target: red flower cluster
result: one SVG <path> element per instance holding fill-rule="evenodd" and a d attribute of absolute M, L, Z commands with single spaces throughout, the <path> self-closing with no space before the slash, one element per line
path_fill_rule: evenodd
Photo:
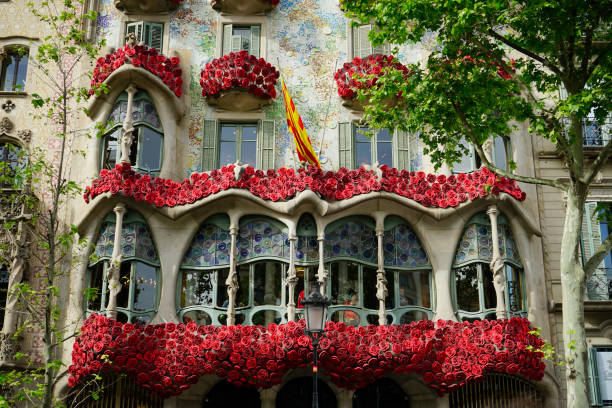
<path fill-rule="evenodd" d="M 376 77 L 362 81 L 368 75 L 372 75 L 379 76 L 384 68 L 390 67 L 403 72 L 406 77 L 410 75 L 409 69 L 401 63 L 393 62 L 394 57 L 391 55 L 388 56 L 379 54 L 375 54 L 363 59 L 356 57 L 349 63 L 344 63 L 342 67 L 335 73 L 334 78 L 338 86 L 338 93 L 340 97 L 347 99 L 353 98 L 356 94 L 356 89 L 367 89 L 375 85 L 377 81 Z"/>
<path fill-rule="evenodd" d="M 313 351 L 310 338 L 304 335 L 305 320 L 278 325 L 258 326 L 199 326 L 192 322 L 185 324 L 170 323 L 145 326 L 123 324 L 99 315 L 91 315 L 85 322 L 73 348 L 69 385 L 74 386 L 90 374 L 106 371 L 120 372 L 136 378 L 138 384 L 162 397 L 177 395 L 194 384 L 204 375 L 215 375 L 237 385 L 255 388 L 268 388 L 281 383 L 283 377 L 289 370 L 311 364 Z M 532 380 L 541 380 L 544 372 L 543 353 L 537 351 L 543 344 L 542 340 L 530 333 L 529 321 L 520 317 L 507 320 L 466 322 L 460 323 L 442 320 L 413 322 L 405 325 L 355 327 L 333 322 L 327 323 L 325 335 L 319 340 L 319 359 L 321 367 L 338 387 L 352 389 L 360 388 L 388 374 L 416 373 L 441 394 L 482 378 L 487 373 L 517 374 Z"/>
<path fill-rule="evenodd" d="M 276 68 L 262 58 L 257 59 L 254 55 L 249 55 L 245 50 L 235 53 L 233 52 L 218 59 L 213 59 L 212 63 L 207 63 L 204 70 L 201 71 L 200 85 L 202 86 L 202 94 L 204 97 L 217 95 L 222 91 L 231 88 L 243 88 L 258 97 L 266 99 L 275 98 L 277 94 L 275 89 L 276 81 L 280 75 Z"/>
<path fill-rule="evenodd" d="M 193 173 L 190 178 L 179 182 L 135 173 L 128 164 L 120 164 L 113 170 L 102 170 L 98 179 L 85 189 L 84 198 L 86 202 L 103 193 L 109 192 L 113 194 L 121 193 L 138 201 L 146 201 L 159 207 L 189 204 L 223 190 L 234 188 L 249 190 L 252 194 L 266 200 L 278 201 L 291 199 L 299 192 L 308 188 L 327 200 L 337 200 L 348 199 L 356 195 L 380 191 L 397 194 L 414 200 L 426 207 L 454 207 L 463 202 L 492 194 L 497 195 L 502 191 L 521 201 L 525 199 L 525 195 L 513 180 L 497 176 L 484 167 L 480 170 L 471 173 L 447 176 L 395 169 L 381 166 L 382 174 L 379 179 L 375 171 L 362 167 L 356 170 L 350 170 L 343 168 L 336 172 L 329 171 L 325 172 L 312 166 L 296 170 L 283 168 L 266 172 L 247 167 L 237 181 L 234 175 L 234 165 L 224 166 L 219 170 L 213 170 L 209 173 Z"/>
<path fill-rule="evenodd" d="M 459 50 L 458 53 L 460 57 L 457 59 L 449 59 L 442 61 L 445 63 L 454 63 L 458 62 L 464 64 L 469 63 L 484 66 L 493 67 L 497 67 L 497 73 L 501 78 L 506 79 L 512 79 L 511 74 L 506 71 L 499 63 L 491 61 L 490 57 L 483 58 L 482 56 L 478 55 L 474 57 L 467 55 L 461 56 L 463 51 Z M 515 64 L 514 59 L 510 59 L 509 64 L 510 68 L 513 72 L 517 71 L 513 68 Z"/>
<path fill-rule="evenodd" d="M 280 0 L 262 0 L 274 6 L 277 6 L 280 2 Z M 212 0 L 212 3 L 214 3 L 218 0 Z"/>
<path fill-rule="evenodd" d="M 112 54 L 108 54 L 104 57 L 98 58 L 96 65 L 92 74 L 90 95 L 94 94 L 94 88 L 105 81 L 111 73 L 126 63 L 131 64 L 136 67 L 141 67 L 157 76 L 175 93 L 177 97 L 181 97 L 182 93 L 181 87 L 183 83 L 182 77 L 182 71 L 179 67 L 180 61 L 178 57 L 167 58 L 163 55 L 158 53 L 157 49 L 149 47 L 145 45 L 137 45 L 132 48 L 128 43 L 124 48 L 120 48 Z"/>

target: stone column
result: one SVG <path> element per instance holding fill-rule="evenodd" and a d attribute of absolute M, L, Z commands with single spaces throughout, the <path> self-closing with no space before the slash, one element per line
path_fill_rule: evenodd
<path fill-rule="evenodd" d="M 276 397 L 278 392 L 277 387 L 272 387 L 274 388 L 266 389 L 259 390 L 261 403 L 261 408 L 275 408 L 276 405 L 275 400 L 276 402 Z"/>
<path fill-rule="evenodd" d="M 337 404 L 338 408 L 352 408 L 353 406 L 353 398 L 354 392 L 353 390 L 341 389 L 336 394 Z"/>
<path fill-rule="evenodd" d="M 492 260 L 491 261 L 490 266 L 493 276 L 493 281 L 496 294 L 496 315 L 497 319 L 504 319 L 508 317 L 507 307 L 505 302 L 506 280 L 505 269 L 503 259 L 502 261 L 499 245 L 499 233 L 497 219 L 498 210 L 496 205 L 490 205 L 487 210 L 491 225 L 493 248 Z"/>
<path fill-rule="evenodd" d="M 379 319 L 379 325 L 386 325 L 386 315 L 385 300 L 388 294 L 387 283 L 384 267 L 384 257 L 383 244 L 384 230 L 383 226 L 377 226 L 376 233 L 378 244 L 377 258 L 378 262 L 376 292 L 376 296 L 379 302 L 379 309 L 378 313 Z"/>
<path fill-rule="evenodd" d="M 133 102 L 134 96 L 137 90 L 134 86 L 130 84 L 130 86 L 126 90 L 128 97 L 126 113 L 126 116 L 124 120 L 122 130 L 123 130 L 120 142 L 121 152 L 120 163 L 130 163 L 130 158 L 129 158 L 131 146 L 133 142 L 133 134 L 134 130 L 132 116 L 133 106 Z"/>
<path fill-rule="evenodd" d="M 127 210 L 124 203 L 117 203 L 113 210 L 115 213 L 116 219 L 114 239 L 112 256 L 107 271 L 107 279 L 109 291 L 109 299 L 106 311 L 106 316 L 115 320 L 117 316 L 117 294 L 121 291 L 120 272 L 120 268 L 122 260 L 121 250 L 122 230 L 123 217 Z"/>
<path fill-rule="evenodd" d="M 324 234 L 319 234 L 318 237 L 319 257 L 318 276 L 318 280 L 320 287 L 320 292 L 324 295 L 326 295 L 326 284 L 328 277 L 328 272 L 325 268 L 324 261 Z"/>
<path fill-rule="evenodd" d="M 236 268 L 237 260 L 236 245 L 238 230 L 237 225 L 231 225 L 230 228 L 231 245 L 230 250 L 230 269 L 225 283 L 227 287 L 228 302 L 227 315 L 227 326 L 235 324 L 235 300 L 238 287 L 238 282 Z"/>
<path fill-rule="evenodd" d="M 288 288 L 287 319 L 291 321 L 295 320 L 296 305 L 295 302 L 295 288 L 297 284 L 298 280 L 295 267 L 295 248 L 297 237 L 294 235 L 289 236 L 290 250 L 290 262 L 286 280 Z M 304 285 L 306 291 L 306 281 Z"/>

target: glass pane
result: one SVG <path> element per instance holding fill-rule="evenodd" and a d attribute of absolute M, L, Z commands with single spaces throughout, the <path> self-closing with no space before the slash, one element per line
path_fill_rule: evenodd
<path fill-rule="evenodd" d="M 399 271 L 399 307 L 412 306 L 421 306 L 427 308 L 431 308 L 430 287 L 429 271 Z"/>
<path fill-rule="evenodd" d="M 120 279 L 121 289 L 117 296 L 117 306 L 128 309 L 128 304 L 130 287 L 131 267 L 132 262 L 122 262 L 120 268 Z"/>
<path fill-rule="evenodd" d="M 331 299 L 332 305 L 348 305 L 359 306 L 359 293 L 358 270 L 359 267 L 357 263 L 346 261 L 338 261 L 340 262 L 335 262 L 330 265 L 331 277 Z"/>
<path fill-rule="evenodd" d="M 273 310 L 260 310 L 252 316 L 252 323 L 255 325 L 260 325 L 264 326 L 273 323 L 279 324 L 282 319 L 282 315 L 280 312 Z"/>
<path fill-rule="evenodd" d="M 236 325 L 244 323 L 245 319 L 245 314 L 241 313 L 236 313 L 235 316 L 235 323 Z M 218 316 L 219 323 L 222 325 L 226 325 L 227 323 L 227 316 L 226 314 L 222 314 Z"/>
<path fill-rule="evenodd" d="M 241 144 L 241 163 L 251 165 L 249 166 L 256 167 L 256 141 L 245 141 L 243 140 Z"/>
<path fill-rule="evenodd" d="M 413 321 L 426 320 L 428 320 L 428 314 L 422 311 L 413 310 L 415 311 L 409 311 L 403 314 L 400 319 L 400 324 L 408 324 Z"/>
<path fill-rule="evenodd" d="M 155 305 L 157 290 L 157 268 L 153 266 L 140 262 L 135 262 L 135 278 L 134 301 L 134 311 L 148 311 L 154 309 Z"/>
<path fill-rule="evenodd" d="M 510 311 L 515 313 L 523 310 L 523 298 L 522 289 L 521 272 L 512 266 L 510 265 L 506 265 L 507 281 L 507 286 L 509 301 L 509 307 Z"/>
<path fill-rule="evenodd" d="M 159 133 L 145 126 L 140 127 L 142 137 L 140 141 L 140 147 L 138 167 L 143 170 L 152 171 L 158 171 L 161 167 L 162 145 L 162 135 Z"/>
<path fill-rule="evenodd" d="M 504 170 L 507 170 L 508 164 L 505 138 L 499 136 L 494 138 L 494 162 L 495 166 Z"/>
<path fill-rule="evenodd" d="M 464 144 L 468 146 L 469 152 L 463 155 L 459 162 L 453 164 L 453 173 L 465 173 L 470 172 L 474 170 L 473 163 L 473 152 L 470 146 L 465 143 Z"/>
<path fill-rule="evenodd" d="M 213 302 L 213 289 L 215 286 L 215 271 L 206 271 L 184 270 L 182 273 L 181 300 L 181 307 L 185 308 L 186 307 L 197 305 L 212 306 Z"/>
<path fill-rule="evenodd" d="M 16 81 L 15 86 L 15 90 L 24 91 L 26 82 L 27 69 L 28 63 L 28 53 L 23 55 L 19 56 L 18 69 Z"/>
<path fill-rule="evenodd" d="M 118 147 L 117 138 L 120 128 L 111 133 L 105 136 L 105 140 L 103 162 L 103 168 L 108 169 L 114 169 L 117 162 Z"/>
<path fill-rule="evenodd" d="M 102 292 L 103 288 L 104 270 L 104 262 L 100 262 L 94 266 L 89 269 L 90 276 L 89 285 L 89 289 L 95 289 L 95 292 L 92 290 L 88 292 L 87 305 L 87 310 L 97 311 L 101 311 L 102 299 L 103 294 Z M 4 308 L 4 303 L 0 304 Z"/>
<path fill-rule="evenodd" d="M 383 129 L 378 132 L 377 137 L 377 160 L 380 165 L 386 165 L 390 167 L 394 166 L 393 165 L 392 158 L 392 137 L 388 129 Z"/>
<path fill-rule="evenodd" d="M 295 301 L 298 309 L 303 309 L 302 300 L 312 291 L 314 278 L 316 271 L 312 268 L 298 266 L 296 269 L 296 274 L 298 278 L 298 282 L 296 286 L 295 293 Z M 305 294 L 304 288 L 304 282 L 308 282 L 308 288 Z"/>
<path fill-rule="evenodd" d="M 282 303 L 281 297 L 282 283 L 282 264 L 278 262 L 259 262 L 254 265 L 254 306 L 263 305 L 273 305 L 280 306 Z"/>
<path fill-rule="evenodd" d="M 250 283 L 250 275 L 249 273 L 250 269 L 250 265 L 239 265 L 237 268 L 239 287 L 236 296 L 237 303 L 236 307 L 245 307 L 250 305 L 249 299 Z"/>
<path fill-rule="evenodd" d="M 250 27 L 238 27 L 234 26 L 232 29 L 232 36 L 240 36 L 241 38 L 241 49 L 246 51 L 250 53 L 250 42 L 251 32 Z"/>
<path fill-rule="evenodd" d="M 257 126 L 255 125 L 244 125 L 240 128 L 242 128 L 242 141 L 256 141 L 257 139 Z"/>
<path fill-rule="evenodd" d="M 496 294 L 495 289 L 493 283 L 493 277 L 492 272 L 488 264 L 481 264 L 482 271 L 483 287 L 485 306 L 484 304 L 485 309 L 492 309 L 496 308 Z"/>
<path fill-rule="evenodd" d="M 218 279 L 216 285 L 217 297 L 216 295 L 217 303 L 217 307 L 227 308 L 228 304 L 228 299 L 226 287 L 225 283 L 229 273 L 229 269 L 223 269 L 218 271 Z"/>
<path fill-rule="evenodd" d="M 371 142 L 366 143 L 360 142 L 356 142 L 355 147 L 356 167 L 360 167 L 363 165 L 371 165 Z"/>
<path fill-rule="evenodd" d="M 455 269 L 455 279 L 457 302 L 458 309 L 461 310 L 471 312 L 475 312 L 480 311 L 478 285 L 478 264 L 471 264 L 469 265 Z"/>
<path fill-rule="evenodd" d="M 360 323 L 360 318 L 358 314 L 352 311 L 348 310 L 344 310 L 340 311 L 335 311 L 331 316 L 330 321 L 337 322 L 343 322 L 348 325 L 353 326 L 358 326 Z"/>
<path fill-rule="evenodd" d="M 197 310 L 186 312 L 183 316 L 183 323 L 188 323 L 192 321 L 199 325 L 208 325 L 212 324 L 212 320 L 209 314 L 203 311 Z"/>
<path fill-rule="evenodd" d="M 225 142 L 227 141 L 221 141 L 220 144 L 220 163 L 219 161 L 220 166 L 226 165 L 228 164 L 232 164 L 236 162 L 236 143 L 233 141 Z"/>
<path fill-rule="evenodd" d="M 131 319 L 131 323 L 143 325 L 143 326 L 149 324 L 147 323 L 151 320 L 151 316 L 147 315 L 141 315 L 139 316 L 132 316 Z"/>
<path fill-rule="evenodd" d="M 376 296 L 377 288 L 377 276 L 376 268 L 363 266 L 363 278 L 364 304 L 364 308 L 369 309 L 373 309 L 377 310 L 379 307 L 379 302 Z"/>
<path fill-rule="evenodd" d="M 15 73 L 16 63 L 16 55 L 12 54 L 8 54 L 8 56 L 4 60 L 2 64 L 2 86 L 1 90 L 6 91 L 13 91 L 13 82 Z"/>
<path fill-rule="evenodd" d="M 385 308 L 390 309 L 394 308 L 396 304 L 395 299 L 395 285 L 394 272 L 390 270 L 386 270 L 385 275 L 387 282 L 386 286 L 388 291 L 387 295 L 385 299 Z"/>
<path fill-rule="evenodd" d="M 144 121 L 148 123 L 157 128 L 161 127 L 160 121 L 155 109 L 154 105 L 150 102 L 146 100 L 142 100 L 144 115 Z"/>

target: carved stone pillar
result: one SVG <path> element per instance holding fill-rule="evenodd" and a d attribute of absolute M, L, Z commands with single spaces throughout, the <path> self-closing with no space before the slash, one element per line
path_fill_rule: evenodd
<path fill-rule="evenodd" d="M 130 152 L 131 146 L 133 142 L 133 134 L 134 130 L 132 116 L 133 106 L 133 102 L 134 96 L 137 90 L 132 84 L 126 90 L 128 97 L 126 113 L 126 116 L 123 123 L 121 140 L 120 142 L 121 150 L 121 154 L 120 163 L 130 163 Z"/>
<path fill-rule="evenodd" d="M 379 302 L 379 309 L 378 313 L 379 319 L 379 325 L 386 325 L 387 321 L 386 316 L 385 300 L 388 294 L 387 283 L 384 267 L 383 239 L 384 235 L 384 229 L 377 227 L 376 233 L 378 244 L 377 256 L 378 264 L 376 290 L 376 296 Z"/>
<path fill-rule="evenodd" d="M 352 408 L 353 406 L 353 400 L 354 392 L 353 390 L 341 389 L 336 394 L 337 403 L 338 408 Z"/>
<path fill-rule="evenodd" d="M 274 388 L 266 389 L 259 390 L 261 403 L 261 408 L 275 408 L 276 405 L 275 400 L 276 402 L 276 397 L 278 392 L 277 387 L 272 387 Z"/>
<path fill-rule="evenodd" d="M 106 311 L 106 316 L 115 320 L 117 316 L 117 296 L 121 290 L 120 273 L 120 268 L 122 260 L 121 247 L 123 217 L 127 210 L 124 203 L 117 203 L 113 210 L 115 214 L 116 221 L 113 248 L 112 254 L 107 271 L 107 278 L 109 293 L 108 305 Z"/>
<path fill-rule="evenodd" d="M 236 269 L 237 260 L 236 245 L 238 230 L 237 226 L 234 225 L 230 227 L 231 246 L 230 249 L 230 269 L 225 283 L 227 287 L 228 302 L 227 313 L 227 326 L 235 324 L 235 306 L 236 296 L 239 284 L 238 281 Z"/>
<path fill-rule="evenodd" d="M 25 214 L 25 208 L 22 204 L 20 212 L 17 218 L 19 219 L 15 236 L 11 244 L 12 247 L 10 255 L 12 260 L 9 271 L 8 294 L 5 306 L 5 315 L 2 329 L 2 333 L 7 335 L 4 340 L 8 341 L 8 338 L 13 336 L 17 328 L 18 293 L 15 290 L 16 286 L 22 281 L 26 266 L 26 260 L 28 257 L 26 250 L 26 235 L 24 228 L 23 220 L 30 218 L 32 216 Z"/>
<path fill-rule="evenodd" d="M 295 262 L 295 248 L 297 237 L 293 235 L 289 237 L 290 249 L 290 258 L 289 269 L 287 273 L 287 278 L 286 280 L 288 288 L 287 319 L 291 321 L 295 320 L 296 305 L 295 302 L 295 288 L 298 282 L 298 278 L 296 273 Z M 305 283 L 305 290 L 306 288 L 306 281 Z"/>
<path fill-rule="evenodd" d="M 506 279 L 504 263 L 501 257 L 499 245 L 499 233 L 497 219 L 498 210 L 496 205 L 490 205 L 487 211 L 490 220 L 491 226 L 493 246 L 493 252 L 490 266 L 493 276 L 493 282 L 496 294 L 496 315 L 497 319 L 504 319 L 508 317 L 507 307 L 505 301 Z"/>
<path fill-rule="evenodd" d="M 326 293 L 326 282 L 328 278 L 328 272 L 325 268 L 324 261 L 324 234 L 320 234 L 322 235 L 318 235 L 319 256 L 318 277 L 318 282 L 320 286 L 320 291 L 324 296 Z"/>

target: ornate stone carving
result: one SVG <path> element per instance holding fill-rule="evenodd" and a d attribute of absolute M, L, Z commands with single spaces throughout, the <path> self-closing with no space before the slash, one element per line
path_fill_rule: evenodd
<path fill-rule="evenodd" d="M 295 300 L 295 289 L 298 282 L 298 279 L 295 266 L 295 245 L 297 240 L 297 236 L 289 236 L 290 250 L 290 263 L 289 268 L 287 272 L 287 277 L 286 282 L 288 286 L 288 296 L 289 296 L 287 305 L 288 321 L 292 321 L 295 320 L 295 311 L 296 307 Z"/>
<path fill-rule="evenodd" d="M 227 325 L 231 325 L 235 324 L 235 300 L 237 291 L 239 287 L 236 270 L 237 256 L 236 249 L 236 245 L 238 230 L 237 226 L 231 226 L 230 229 L 231 244 L 230 253 L 230 269 L 225 283 L 227 287 L 228 300 L 227 317 Z"/>
<path fill-rule="evenodd" d="M 23 143 L 28 144 L 30 143 L 32 134 L 32 131 L 28 129 L 21 129 L 17 132 L 17 136 Z"/>
<path fill-rule="evenodd" d="M 175 10 L 178 6 L 179 2 L 175 2 L 171 0 L 115 0 L 114 3 L 117 9 L 127 14 L 158 14 L 167 13 L 170 11 Z"/>
<path fill-rule="evenodd" d="M 8 333 L 4 333 L 0 332 L 0 364 L 5 363 L 14 363 L 15 359 L 14 357 L 20 350 L 19 341 L 15 340 L 14 334 Z"/>
<path fill-rule="evenodd" d="M 217 0 L 212 2 L 212 8 L 218 12 L 236 15 L 251 15 L 265 12 L 274 8 L 275 7 L 270 1 L 262 0 Z"/>
<path fill-rule="evenodd" d="M 10 133 L 13 129 L 14 125 L 13 124 L 8 117 L 3 117 L 0 121 L 0 134 L 6 134 Z"/>
<path fill-rule="evenodd" d="M 115 213 L 116 219 L 114 240 L 113 247 L 113 252 L 111 258 L 110 264 L 107 271 L 107 276 L 109 291 L 109 298 L 106 315 L 110 318 L 116 319 L 117 315 L 117 297 L 121 289 L 120 274 L 120 268 L 122 260 L 121 247 L 123 216 L 127 211 L 125 205 L 122 203 L 118 203 L 113 210 Z"/>
<path fill-rule="evenodd" d="M 2 109 L 7 113 L 9 113 L 16 108 L 16 106 L 11 100 L 7 100 L 6 102 L 1 105 Z"/>
<path fill-rule="evenodd" d="M 130 47 L 134 47 L 137 43 L 137 39 L 136 34 L 132 32 L 133 33 L 128 33 L 125 37 L 125 41 Z"/>
<path fill-rule="evenodd" d="M 491 224 L 491 232 L 493 244 L 493 250 L 492 259 L 490 265 L 493 277 L 493 282 L 496 294 L 496 317 L 499 319 L 504 319 L 508 317 L 507 306 L 505 302 L 506 282 L 504 263 L 501 257 L 499 245 L 499 236 L 497 220 L 498 211 L 497 206 L 493 205 L 488 208 L 487 213 L 489 216 Z"/>

